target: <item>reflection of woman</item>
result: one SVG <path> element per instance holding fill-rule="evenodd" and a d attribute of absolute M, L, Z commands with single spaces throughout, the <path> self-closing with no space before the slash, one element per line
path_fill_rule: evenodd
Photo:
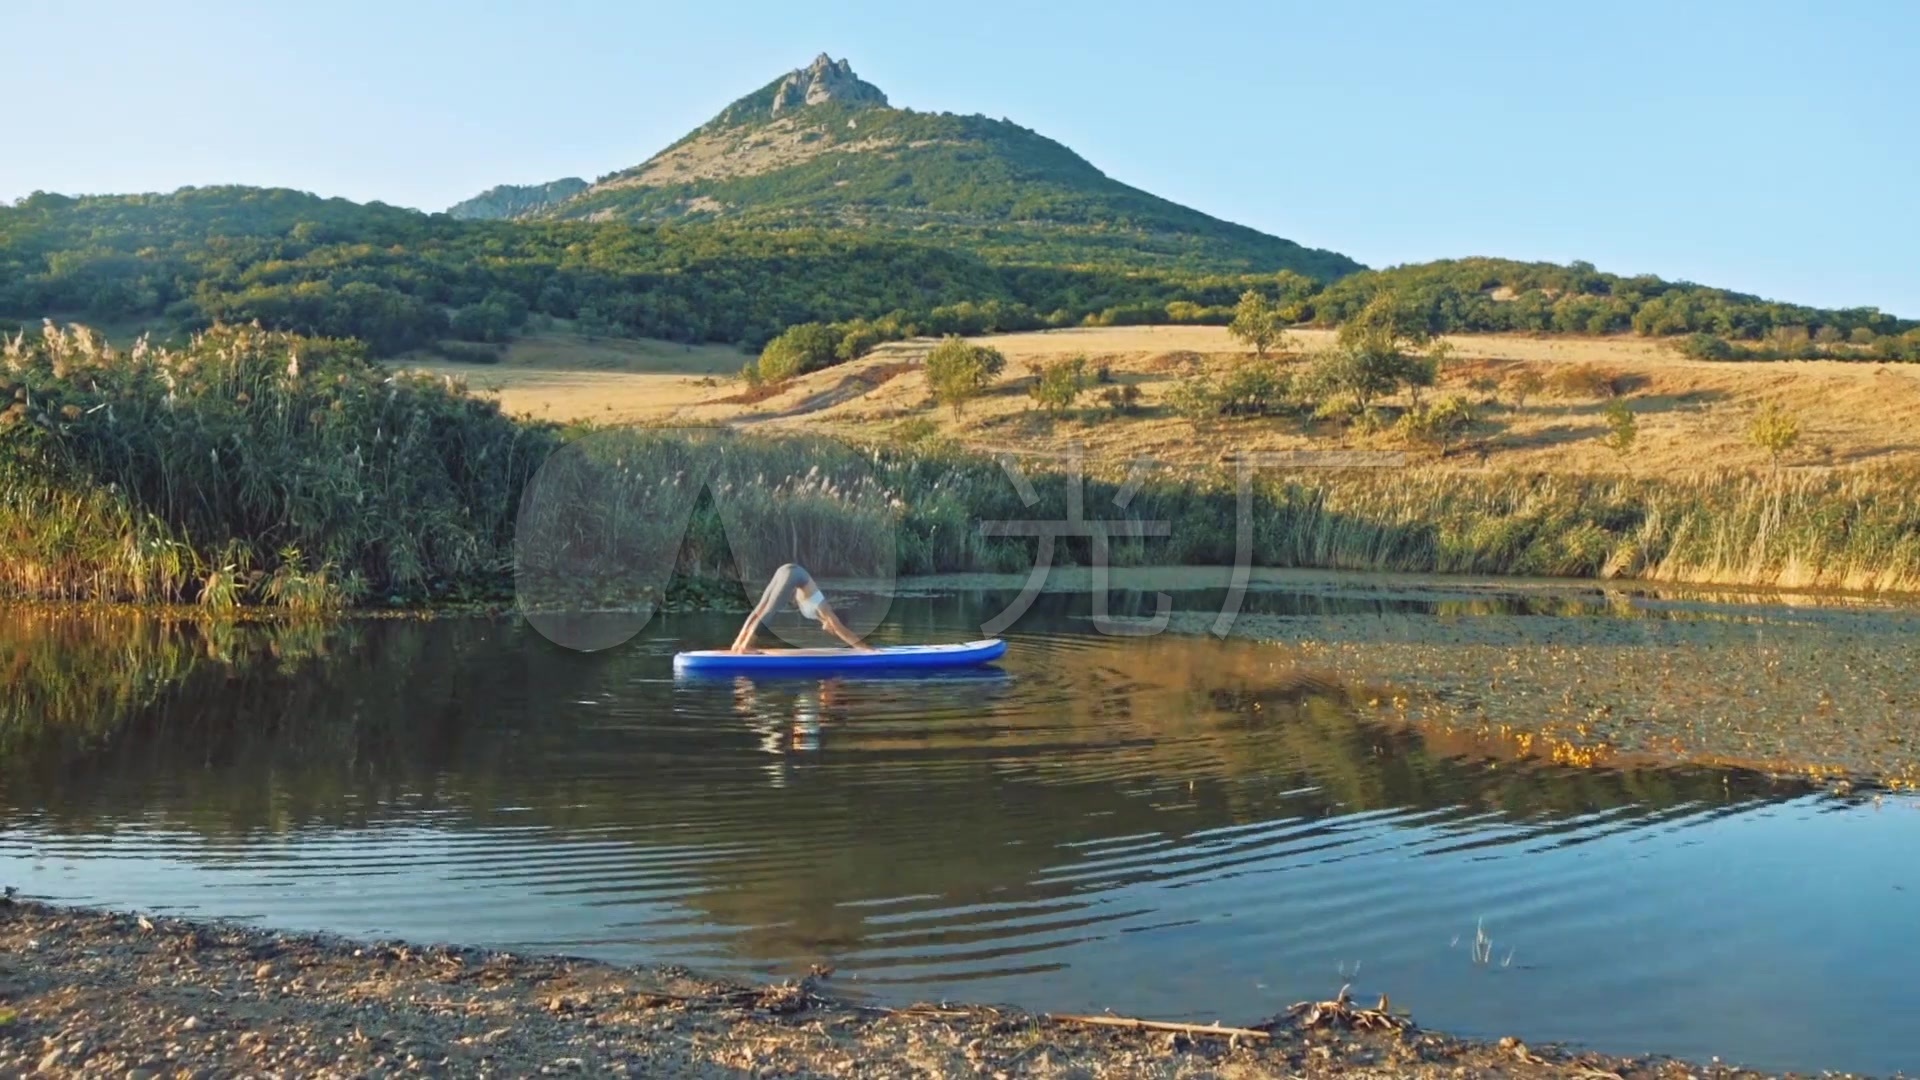
<path fill-rule="evenodd" d="M 759 692 L 750 679 L 736 679 L 734 691 L 736 711 L 746 718 L 761 737 L 761 748 L 769 754 L 782 755 L 788 750 L 810 752 L 819 750 L 823 724 L 836 702 L 840 684 L 839 679 L 829 679 L 794 689 L 791 701 L 786 702 L 784 695 L 768 696 Z M 782 708 L 783 704 L 791 704 L 791 714 Z"/>
<path fill-rule="evenodd" d="M 875 651 L 864 643 L 834 614 L 823 593 L 807 571 L 796 564 L 788 563 L 776 570 L 763 595 L 749 615 L 730 649 L 734 653 L 745 653 L 762 621 L 777 608 L 784 593 L 790 590 L 802 615 L 819 622 L 823 628 L 853 648 L 863 651 Z"/>

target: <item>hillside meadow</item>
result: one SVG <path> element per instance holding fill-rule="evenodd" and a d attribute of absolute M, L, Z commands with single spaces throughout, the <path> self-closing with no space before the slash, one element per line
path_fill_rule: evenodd
<path fill-rule="evenodd" d="M 1015 360 L 963 411 L 928 403 L 919 341 L 883 346 L 864 359 L 759 390 L 718 373 L 741 354 L 652 343 L 533 337 L 507 347 L 492 364 L 394 371 L 350 343 L 223 327 L 176 347 L 114 347 L 90 330 L 58 328 L 9 340 L 0 361 L 0 389 L 14 400 L 0 414 L 0 591 L 16 597 L 313 610 L 506 599 L 537 585 L 546 601 L 662 599 L 706 576 L 753 581 L 792 558 L 827 576 L 1026 570 L 1036 557 L 1032 538 L 982 535 L 979 522 L 1066 515 L 1077 482 L 1045 453 L 1088 444 L 1087 515 L 1121 538 L 1134 521 L 1168 521 L 1168 536 L 1114 540 L 1113 559 L 1123 565 L 1226 565 L 1240 556 L 1234 456 L 1256 449 L 1405 448 L 1398 428 L 1367 431 L 1298 415 L 1190 420 L 1160 408 L 1168 378 L 1233 358 L 1176 346 L 1220 344 L 1201 329 L 1077 332 L 996 339 Z M 1246 555 L 1256 566 L 1616 578 L 1779 587 L 1920 591 L 1920 507 L 1910 432 L 1920 386 L 1905 370 L 1876 365 L 1716 366 L 1619 352 L 1624 343 L 1497 340 L 1463 349 L 1434 394 L 1505 367 L 1585 370 L 1607 355 L 1610 384 L 1646 418 L 1645 444 L 1627 454 L 1587 446 L 1599 404 L 1587 390 L 1560 388 L 1507 407 L 1493 384 L 1483 431 L 1445 455 L 1412 447 L 1405 467 L 1265 469 L 1253 484 Z M 1176 348 L 1097 352 L 1111 387 L 1145 387 L 1129 414 L 1091 403 L 1054 415 L 1032 407 L 1024 362 L 1147 341 Z M 1805 402 L 1814 439 L 1777 469 L 1740 448 L 1742 417 L 1768 396 Z M 1029 454 L 1035 497 L 1027 501 L 986 449 Z M 1085 564 L 1095 553 L 1086 537 L 1063 543 L 1057 562 Z M 1159 461 L 1133 485 L 1127 469 L 1143 453 Z"/>
<path fill-rule="evenodd" d="M 731 424 L 857 438 L 941 438 L 978 451 L 1060 453 L 1080 444 L 1091 458 L 1118 461 L 1142 454 L 1175 464 L 1211 464 L 1247 452 L 1368 449 L 1400 451 L 1439 471 L 1498 470 L 1673 476 L 1707 467 L 1770 470 L 1776 462 L 1748 431 L 1758 410 L 1771 403 L 1796 418 L 1802 434 L 1778 465 L 1792 471 L 1920 462 L 1920 365 L 1803 360 L 1727 362 L 1687 359 L 1669 341 L 1626 335 L 1576 338 L 1497 334 L 1447 336 L 1455 352 L 1428 398 L 1459 394 L 1478 404 L 1476 430 L 1444 455 L 1388 431 L 1367 435 L 1337 424 L 1294 417 L 1218 418 L 1197 423 L 1174 414 L 1167 398 L 1185 372 L 1227 369 L 1251 353 L 1222 327 L 1166 325 L 1055 330 L 970 338 L 1003 353 L 1007 362 L 992 386 L 959 416 L 933 402 L 922 364 L 931 339 L 883 344 L 859 360 L 802 375 L 779 387 L 753 391 L 732 377 L 751 355 L 731 347 L 585 340 L 569 335 L 534 335 L 506 345 L 498 363 L 482 367 L 426 358 L 418 366 L 440 374 L 464 375 L 472 391 L 497 398 L 505 411 L 561 422 Z M 1046 415 L 1029 396 L 1033 366 L 1076 356 L 1108 369 L 1114 385 L 1139 388 L 1135 410 L 1119 414 L 1099 400 L 1107 385 L 1094 381 L 1064 415 Z M 1633 411 L 1639 432 L 1630 452 L 1618 454 L 1607 444 L 1606 406 L 1617 398 Z M 1333 342 L 1332 330 L 1293 329 L 1282 346 L 1283 367 Z M 1528 371 L 1544 384 L 1530 395 L 1515 392 Z M 1405 390 L 1385 404 L 1408 404 Z"/>

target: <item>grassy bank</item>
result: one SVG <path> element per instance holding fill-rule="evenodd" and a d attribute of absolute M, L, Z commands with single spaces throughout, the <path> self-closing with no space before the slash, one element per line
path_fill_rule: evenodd
<path fill-rule="evenodd" d="M 1254 476 L 1247 487 L 1244 537 L 1236 476 L 1226 468 L 1169 470 L 1129 486 L 1128 476 L 1022 470 L 1032 505 L 998 461 L 963 451 L 895 446 L 856 447 L 824 439 L 747 437 L 720 430 L 692 433 L 622 429 L 570 443 L 564 482 L 537 491 L 541 512 L 522 525 L 521 544 L 566 553 L 538 567 L 548 577 L 577 584 L 633 576 L 632 568 L 669 566 L 685 520 L 689 539 L 678 564 L 682 572 L 728 564 L 729 553 L 750 582 L 790 558 L 828 575 L 1026 570 L 1035 564 L 1038 529 L 1058 529 L 1054 565 L 1089 564 L 1104 541 L 1113 565 L 1229 565 L 1244 547 L 1254 565 L 1384 571 L 1532 575 L 1874 591 L 1920 589 L 1920 475 L 1910 468 L 1806 475 L 1717 472 L 1680 478 L 1592 477 L 1405 469 L 1273 471 Z M 1068 525 L 1077 494 L 1085 526 Z"/>
<path fill-rule="evenodd" d="M 1638 578 L 1679 583 L 1920 591 L 1920 470 L 1902 467 L 1817 473 L 1726 471 L 1652 477 L 1408 469 L 1269 471 L 1255 476 L 1244 504 L 1228 467 L 1177 466 L 1130 480 L 1111 470 L 1078 480 L 1056 468 L 1028 464 L 1018 482 L 997 460 L 940 443 L 856 445 L 824 438 L 745 435 L 730 429 L 571 429 L 511 418 L 450 380 L 387 372 L 347 345 L 240 328 L 219 328 L 178 349 L 110 350 L 86 330 L 12 339 L 0 360 L 0 527 L 0 591 L 16 596 L 318 610 L 353 604 L 444 600 L 517 587 L 523 600 L 572 604 L 656 597 L 688 578 L 758 581 L 783 561 L 799 561 L 825 576 L 1028 570 L 1039 553 L 1035 531 L 1057 529 L 1054 564 L 1090 563 L 1108 540 L 1114 565 L 1233 563 L 1243 548 L 1254 565 L 1396 571 Z M 1069 524 L 1077 497 L 1085 525 Z"/>
<path fill-rule="evenodd" d="M 218 608 L 256 601 L 292 608 L 317 608 L 399 595 L 424 598 L 499 573 L 511 540 L 513 496 L 558 439 L 550 429 L 519 424 L 445 379 L 392 373 L 366 361 L 355 344 L 220 327 L 179 348 L 110 349 L 90 330 L 47 328 L 42 334 L 10 340 L 0 360 L 0 542 L 0 590 L 27 597 L 199 603 Z"/>

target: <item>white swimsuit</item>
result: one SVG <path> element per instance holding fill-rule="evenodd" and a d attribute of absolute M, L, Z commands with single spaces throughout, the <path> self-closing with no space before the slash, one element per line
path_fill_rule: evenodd
<path fill-rule="evenodd" d="M 801 614 L 809 619 L 818 620 L 820 606 L 825 600 L 824 594 L 816 586 L 806 596 L 799 600 L 798 605 Z"/>

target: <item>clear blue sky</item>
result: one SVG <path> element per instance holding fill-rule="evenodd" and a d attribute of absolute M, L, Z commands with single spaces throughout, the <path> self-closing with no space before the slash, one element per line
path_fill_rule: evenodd
<path fill-rule="evenodd" d="M 0 166 L 0 201 L 40 190 L 80 193 L 147 191 L 225 182 L 272 185 L 435 210 L 493 184 L 598 175 L 642 160 L 740 95 L 827 50 L 905 107 L 1008 117 L 1070 146 L 1115 178 L 1213 214 L 1379 265 L 1471 254 L 1593 262 L 1606 271 L 1650 272 L 1826 306 L 1868 305 L 1920 318 L 1920 4 L 1909 0 L 1692 0 L 1572 5 L 1529 3 L 971 3 L 913 10 L 891 3 L 541 1 L 395 0 L 292 4 L 6 1 L 9 53 L 0 67 L 0 98 L 10 102 Z"/>

